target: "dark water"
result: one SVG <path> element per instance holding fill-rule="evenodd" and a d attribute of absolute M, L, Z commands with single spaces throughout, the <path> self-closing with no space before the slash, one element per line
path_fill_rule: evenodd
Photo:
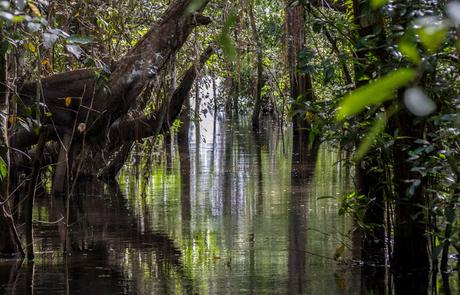
<path fill-rule="evenodd" d="M 338 203 L 334 198 L 352 190 L 351 174 L 340 162 L 340 155 L 325 145 L 320 148 L 317 157 L 309 155 L 300 162 L 296 156 L 292 157 L 292 137 L 287 130 L 284 134 L 273 123 L 267 123 L 260 135 L 254 136 L 246 123 L 233 124 L 220 118 L 214 121 L 210 117 L 201 123 L 199 128 L 192 128 L 189 139 L 171 144 L 169 153 L 152 150 L 151 156 L 133 157 L 132 162 L 121 174 L 117 183 L 104 184 L 95 180 L 89 180 L 80 187 L 71 212 L 72 226 L 67 242 L 72 251 L 71 256 L 63 256 L 62 249 L 65 233 L 61 220 L 64 214 L 62 201 L 48 198 L 37 200 L 34 216 L 36 221 L 35 242 L 38 253 L 35 263 L 0 262 L 0 292 L 11 294 L 361 294 L 391 294 L 391 285 L 385 283 L 385 271 L 365 271 L 351 262 L 353 243 L 349 232 L 352 227 L 351 220 L 338 215 Z M 442 294 L 444 283 L 439 279 L 430 289 Z M 452 279 L 451 292 L 458 295 L 458 284 Z"/>

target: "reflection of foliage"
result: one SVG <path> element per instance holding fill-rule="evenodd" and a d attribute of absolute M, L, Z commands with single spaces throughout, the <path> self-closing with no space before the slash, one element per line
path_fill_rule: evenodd
<path fill-rule="evenodd" d="M 272 288 L 273 280 L 261 275 L 259 279 L 256 274 L 272 274 L 283 280 L 287 280 L 288 274 L 286 267 L 288 260 L 287 246 L 289 242 L 288 237 L 289 216 L 293 211 L 289 202 L 291 195 L 291 158 L 289 152 L 291 148 L 291 139 L 288 135 L 283 144 L 275 131 L 268 140 L 260 147 L 254 144 L 254 139 L 248 133 L 243 133 L 244 138 L 234 143 L 230 137 L 226 138 L 229 150 L 234 151 L 232 144 L 240 148 L 232 154 L 232 158 L 243 165 L 230 173 L 220 174 L 224 166 L 214 167 L 215 171 L 197 170 L 200 179 L 186 197 L 190 197 L 191 211 L 190 219 L 182 219 L 182 202 L 188 202 L 182 197 L 181 182 L 187 180 L 181 178 L 180 158 L 177 154 L 172 156 L 172 168 L 168 169 L 169 164 L 164 154 L 157 155 L 149 167 L 140 166 L 139 175 L 145 175 L 143 169 L 151 169 L 147 179 L 143 180 L 135 175 L 136 169 L 134 163 L 125 169 L 120 177 L 124 191 L 128 191 L 130 207 L 135 208 L 139 220 L 147 220 L 151 230 L 157 229 L 168 234 L 176 242 L 176 246 L 181 250 L 181 262 L 188 276 L 193 282 L 195 291 L 203 294 L 220 292 L 225 286 L 221 285 L 222 280 L 233 282 L 231 290 L 237 292 L 252 279 L 261 288 Z M 349 256 L 348 247 L 349 242 L 343 234 L 349 230 L 350 221 L 337 216 L 337 203 L 333 200 L 314 201 L 318 195 L 336 195 L 342 193 L 346 183 L 338 180 L 338 152 L 321 149 L 316 170 L 317 175 L 310 188 L 304 187 L 304 191 L 311 191 L 308 203 L 308 239 L 306 246 L 315 256 L 309 258 L 322 268 L 326 269 L 321 256 L 333 257 L 337 244 L 347 245 L 342 254 L 343 259 Z M 243 194 L 233 192 L 226 197 L 235 200 L 238 196 L 245 197 L 232 205 L 231 212 L 212 211 L 211 207 L 219 204 L 210 203 L 221 201 L 226 191 L 233 191 L 236 182 L 240 182 Z M 170 271 L 165 279 L 171 287 L 179 290 L 185 287 L 176 270 Z M 158 257 L 143 255 L 140 262 L 143 269 L 150 269 L 148 265 L 158 263 Z M 125 268 L 130 269 L 140 260 L 133 252 Z M 143 197 L 139 192 L 140 182 L 149 182 L 147 192 Z M 249 255 L 254 255 L 254 273 L 249 274 Z M 260 163 L 257 156 L 244 161 L 248 154 L 256 155 L 255 145 L 260 151 Z M 145 273 L 144 281 L 147 286 L 152 283 L 148 280 L 156 273 Z M 203 157 L 203 150 L 194 152 L 192 148 L 192 157 Z M 312 288 L 322 289 L 327 283 L 317 282 Z M 222 187 L 223 177 L 234 180 L 225 184 L 230 187 Z M 149 157 L 146 153 L 138 163 L 147 163 Z M 225 142 L 217 145 L 218 149 L 224 148 Z M 186 173 L 194 170 L 193 166 Z M 283 287 L 276 286 L 276 291 Z"/>

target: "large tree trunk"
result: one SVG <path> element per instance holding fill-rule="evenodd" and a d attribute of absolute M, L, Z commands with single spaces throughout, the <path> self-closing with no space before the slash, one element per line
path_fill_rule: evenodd
<path fill-rule="evenodd" d="M 366 206 L 362 222 L 372 226 L 366 229 L 359 229 L 361 232 L 361 259 L 368 265 L 381 265 L 385 263 L 385 220 L 384 216 L 385 205 L 384 201 L 385 195 L 385 183 L 387 183 L 382 160 L 384 158 L 381 150 L 373 149 L 366 157 L 357 163 L 356 167 L 356 171 L 358 183 L 358 191 L 360 195 L 365 195 L 366 197 L 364 206 Z M 388 60 L 388 56 L 384 48 L 385 40 L 385 34 L 381 29 L 383 26 L 383 17 L 380 12 L 376 11 L 372 17 L 372 21 L 368 21 L 367 14 L 370 10 L 368 1 L 354 0 L 353 4 L 354 20 L 357 30 L 357 37 L 356 44 L 361 44 L 360 39 L 365 39 L 369 41 L 366 46 L 357 45 L 356 51 L 357 59 L 354 66 L 355 74 L 355 83 L 356 87 L 366 85 L 374 72 L 379 72 L 374 63 L 368 59 L 370 54 L 382 60 Z M 356 142 L 357 147 L 361 142 Z"/>
<path fill-rule="evenodd" d="M 155 135 L 155 129 L 159 126 L 164 131 L 168 130 L 171 125 L 181 112 L 182 106 L 187 98 L 196 78 L 197 74 L 202 68 L 214 51 L 210 46 L 205 51 L 200 58 L 200 60 L 197 65 L 192 66 L 184 75 L 180 84 L 172 95 L 169 105 L 168 113 L 164 121 L 160 120 L 160 116 L 158 112 L 151 115 L 121 122 L 113 125 L 110 129 L 108 139 L 109 137 L 109 144 L 116 145 L 122 142 L 141 139 Z"/>
<path fill-rule="evenodd" d="M 109 126 L 122 115 L 126 114 L 130 107 L 132 107 L 136 100 L 143 90 L 147 82 L 156 76 L 158 72 L 162 70 L 172 55 L 174 55 L 184 43 L 194 27 L 201 24 L 208 24 L 211 19 L 195 14 L 202 11 L 209 0 L 204 0 L 201 6 L 196 13 L 190 13 L 187 9 L 192 0 L 177 0 L 172 3 L 168 9 L 160 19 L 134 48 L 127 53 L 125 57 L 120 60 L 108 83 L 109 93 L 102 89 L 97 92 L 98 99 L 92 104 L 91 101 L 86 102 L 86 106 L 90 109 L 105 110 L 105 114 L 101 114 L 96 112 L 91 112 L 87 123 L 89 136 L 99 136 L 101 132 L 107 130 L 104 126 Z M 79 122 L 85 122 L 88 113 L 84 111 L 79 113 Z"/>
<path fill-rule="evenodd" d="M 304 50 L 306 45 L 305 24 L 305 10 L 303 6 L 300 2 L 291 3 L 292 1 L 286 0 L 286 5 L 285 12 L 286 18 L 287 46 L 287 62 L 290 81 L 291 99 L 294 100 L 292 110 L 293 114 L 292 118 L 293 124 L 294 134 L 304 133 L 303 137 L 308 138 L 305 134 L 309 134 L 310 128 L 309 124 L 307 121 L 305 111 L 302 105 L 305 102 L 313 100 L 314 96 L 312 85 L 311 75 L 300 72 L 299 56 L 302 50 Z"/>
<path fill-rule="evenodd" d="M 183 105 L 189 97 L 189 94 L 197 75 L 202 69 L 214 51 L 212 47 L 208 47 L 202 54 L 199 61 L 188 69 L 184 75 L 179 86 L 175 89 L 167 103 L 160 110 L 149 116 L 144 116 L 130 120 L 125 121 L 115 124 L 110 128 L 108 137 L 109 139 L 108 146 L 116 146 L 123 145 L 109 165 L 104 168 L 98 177 L 105 178 L 114 178 L 124 164 L 127 159 L 134 141 L 149 137 L 155 136 L 162 132 L 164 133 L 168 131 L 171 125 L 178 117 L 181 112 Z"/>
<path fill-rule="evenodd" d="M 427 272 L 430 266 L 429 251 L 428 224 L 427 226 L 428 212 L 424 209 L 427 205 L 427 201 L 425 197 L 425 180 L 421 179 L 419 186 L 412 187 L 415 180 L 420 178 L 419 173 L 413 171 L 412 163 L 408 161 L 413 145 L 414 138 L 423 138 L 423 126 L 416 126 L 415 119 L 407 110 L 398 114 L 394 119 L 395 128 L 399 129 L 399 139 L 395 142 L 394 153 L 394 181 L 397 199 L 395 205 L 394 251 L 392 265 L 396 271 L 404 273 L 411 272 Z"/>
<path fill-rule="evenodd" d="M 65 146 L 61 147 L 61 159 L 68 159 L 67 152 L 72 151 L 71 162 L 79 160 L 79 165 L 63 162 L 59 171 L 59 175 L 69 175 L 64 166 L 73 167 L 76 172 L 81 169 L 85 171 L 95 168 L 94 164 L 88 165 L 82 167 L 82 163 L 102 163 L 101 152 L 104 148 L 107 138 L 111 139 L 109 144 L 113 146 L 115 142 L 126 142 L 153 135 L 152 129 L 136 128 L 143 134 L 137 135 L 130 132 L 128 137 L 123 133 L 121 138 L 115 139 L 113 135 L 105 136 L 110 131 L 116 130 L 119 125 L 118 119 L 136 105 L 138 97 L 144 89 L 146 84 L 164 69 L 169 60 L 181 47 L 194 27 L 198 25 L 208 24 L 210 19 L 199 14 L 210 0 L 205 0 L 195 12 L 189 12 L 188 8 L 192 0 L 175 0 L 151 29 L 116 65 L 108 81 L 103 86 L 99 86 L 104 78 L 99 77 L 94 70 L 89 69 L 59 74 L 43 79 L 41 83 L 43 96 L 41 99 L 47 106 L 52 115 L 51 119 L 43 120 L 47 126 L 42 127 L 52 130 L 50 140 L 63 138 L 65 134 L 72 134 L 72 142 Z M 18 149 L 24 148 L 37 143 L 38 137 L 33 132 L 24 131 L 15 133 L 11 138 L 14 147 Z M 23 84 L 20 92 L 23 99 L 26 103 L 32 104 L 35 98 L 37 82 Z M 145 119 L 134 120 L 121 125 L 144 127 Z M 170 105 L 171 112 L 179 112 L 173 108 L 180 108 L 183 101 L 179 101 L 180 104 Z M 72 102 L 70 106 L 65 104 L 63 97 L 72 97 Z M 60 184 L 57 190 L 62 193 L 64 185 Z M 169 118 L 176 118 L 177 114 L 169 114 Z M 117 126 L 112 126 L 117 120 Z M 155 120 L 153 116 L 150 121 Z"/>

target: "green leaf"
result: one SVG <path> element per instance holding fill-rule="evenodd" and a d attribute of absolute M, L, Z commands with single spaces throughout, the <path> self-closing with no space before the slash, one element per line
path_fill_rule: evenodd
<path fill-rule="evenodd" d="M 15 15 L 12 19 L 11 21 L 14 23 L 20 23 L 22 22 L 27 18 L 23 15 Z"/>
<path fill-rule="evenodd" d="M 386 116 L 382 114 L 380 114 L 376 120 L 374 122 L 372 127 L 361 143 L 355 155 L 355 161 L 360 161 L 365 155 L 367 153 L 374 143 L 377 136 L 383 132 L 386 125 L 387 119 L 386 121 Z"/>
<path fill-rule="evenodd" d="M 346 95 L 340 104 L 336 119 L 341 121 L 352 115 L 359 113 L 367 106 L 380 104 L 385 101 L 392 99 L 395 90 L 407 85 L 410 82 L 415 79 L 417 72 L 412 69 L 404 68 L 395 71 L 382 78 L 379 79 L 369 84 L 359 88 Z"/>
<path fill-rule="evenodd" d="M 2 180 L 6 177 L 8 173 L 8 169 L 6 164 L 4 160 L 0 156 L 0 180 Z"/>
<path fill-rule="evenodd" d="M 338 260 L 341 256 L 342 257 L 345 251 L 345 246 L 343 243 L 337 247 L 335 252 L 334 255 L 334 260 Z"/>
<path fill-rule="evenodd" d="M 187 11 L 188 13 L 192 13 L 194 12 L 203 4 L 204 0 L 192 0 L 188 7 L 187 6 Z"/>
<path fill-rule="evenodd" d="M 88 44 L 93 42 L 93 40 L 91 37 L 79 35 L 73 35 L 69 37 L 66 40 L 71 43 L 82 44 Z"/>
<path fill-rule="evenodd" d="M 448 31 L 446 25 L 441 21 L 433 17 L 426 17 L 419 20 L 416 26 L 417 27 L 416 31 L 419 36 L 421 44 L 431 53 L 434 53 L 441 45 L 445 39 Z"/>
<path fill-rule="evenodd" d="M 414 64 L 417 65 L 420 63 L 421 59 L 420 55 L 415 44 L 408 41 L 404 41 L 399 44 L 399 51 L 409 60 Z"/>
<path fill-rule="evenodd" d="M 378 9 L 389 2 L 389 0 L 371 0 L 370 4 L 371 8 L 375 10 Z"/>
<path fill-rule="evenodd" d="M 231 61 L 235 60 L 237 56 L 237 52 L 234 44 L 229 34 L 232 27 L 236 24 L 237 18 L 236 14 L 233 13 L 228 16 L 228 18 L 225 23 L 221 33 L 217 36 L 217 40 L 220 45 L 221 45 L 223 52 L 227 59 Z"/>

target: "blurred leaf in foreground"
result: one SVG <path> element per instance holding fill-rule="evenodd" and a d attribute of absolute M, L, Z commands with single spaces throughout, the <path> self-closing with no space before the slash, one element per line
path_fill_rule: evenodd
<path fill-rule="evenodd" d="M 237 55 L 237 52 L 234 44 L 229 34 L 232 27 L 236 24 L 237 16 L 233 13 L 228 16 L 228 18 L 225 23 L 221 33 L 218 35 L 217 40 L 220 45 L 221 45 L 223 52 L 227 59 L 231 61 L 235 60 Z"/>
<path fill-rule="evenodd" d="M 341 121 L 362 111 L 366 107 L 372 105 L 377 105 L 385 101 L 392 99 L 394 94 L 394 91 L 406 85 L 416 78 L 417 73 L 414 69 L 403 68 L 395 71 L 382 78 L 379 79 L 369 84 L 359 88 L 346 95 L 340 104 L 337 116 L 337 120 Z"/>

